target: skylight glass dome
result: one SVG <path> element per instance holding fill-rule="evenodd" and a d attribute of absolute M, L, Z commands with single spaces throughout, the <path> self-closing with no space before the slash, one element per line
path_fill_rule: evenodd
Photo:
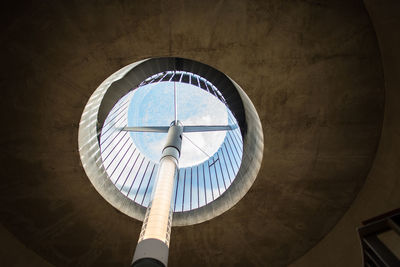
<path fill-rule="evenodd" d="M 121 130 L 126 126 L 146 126 L 169 125 L 174 117 L 174 88 L 177 93 L 177 103 L 180 122 L 185 125 L 220 125 L 229 124 L 236 128 L 232 131 L 225 131 L 194 133 L 184 133 L 182 141 L 182 150 L 179 165 L 179 171 L 175 183 L 172 203 L 174 212 L 180 212 L 196 209 L 210 203 L 223 194 L 229 187 L 235 178 L 240 166 L 243 150 L 242 136 L 237 121 L 227 106 L 224 98 L 218 89 L 210 82 L 200 76 L 188 72 L 176 71 L 165 71 L 152 76 L 146 79 L 137 87 L 120 99 L 110 112 L 106 119 L 101 132 L 100 144 L 102 160 L 109 178 L 119 191 L 137 204 L 147 207 L 149 204 L 162 150 L 166 140 L 166 133 L 131 133 Z"/>

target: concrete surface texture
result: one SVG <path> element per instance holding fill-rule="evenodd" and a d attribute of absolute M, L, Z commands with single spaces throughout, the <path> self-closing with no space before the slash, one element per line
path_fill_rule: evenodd
<path fill-rule="evenodd" d="M 17 266 L 22 262 L 32 262 L 32 266 L 41 266 L 48 263 L 57 266 L 129 266 L 142 224 L 113 209 L 92 187 L 80 164 L 77 141 L 79 121 L 84 107 L 91 94 L 104 79 L 121 67 L 144 58 L 160 56 L 177 56 L 193 59 L 210 65 L 226 73 L 246 91 L 259 113 L 264 132 L 264 157 L 259 175 L 249 192 L 235 207 L 213 220 L 187 227 L 175 227 L 172 232 L 169 261 L 171 266 L 285 266 L 291 263 L 295 266 L 355 266 L 361 262 L 355 229 L 359 221 L 399 205 L 399 134 L 398 104 L 399 37 L 396 31 L 400 23 L 396 15 L 399 7 L 396 1 L 322 1 L 58 1 L 14 2 L 1 8 L 2 33 L 0 45 L 2 50 L 1 83 L 1 148 L 2 178 L 0 182 L 1 253 L 0 266 Z"/>
<path fill-rule="evenodd" d="M 400 35 L 397 31 L 400 25 L 400 2 L 393 0 L 388 1 L 364 0 L 365 4 L 370 16 L 379 41 L 385 77 L 385 112 L 382 131 L 378 150 L 371 170 L 362 189 L 348 211 L 330 233 L 316 246 L 291 266 L 360 266 L 361 252 L 359 248 L 359 240 L 355 234 L 355 228 L 361 225 L 360 222 L 381 213 L 400 207 L 400 151 L 400 93 L 399 89 L 400 81 L 399 71 L 400 55 L 398 48 L 400 44 Z"/>

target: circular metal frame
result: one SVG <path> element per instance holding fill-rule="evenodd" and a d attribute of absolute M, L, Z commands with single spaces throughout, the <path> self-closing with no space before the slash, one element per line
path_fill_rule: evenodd
<path fill-rule="evenodd" d="M 83 166 L 88 177 L 96 189 L 109 203 L 120 211 L 131 217 L 143 221 L 146 210 L 144 207 L 134 202 L 120 192 L 109 179 L 102 162 L 99 141 L 101 130 L 107 116 L 118 100 L 136 87 L 147 78 L 159 72 L 173 70 L 187 71 L 201 76 L 213 83 L 220 91 L 226 101 L 229 108 L 234 115 L 239 125 L 243 139 L 243 152 L 242 161 L 236 177 L 229 188 L 218 198 L 204 206 L 194 210 L 173 213 L 173 226 L 191 225 L 209 220 L 232 208 L 248 191 L 256 178 L 261 165 L 263 150 L 263 134 L 260 120 L 253 104 L 238 84 L 221 72 L 207 65 L 188 59 L 167 57 L 169 58 L 152 58 L 133 63 L 119 70 L 106 79 L 94 92 L 86 105 L 80 121 L 78 142 L 80 155 Z"/>

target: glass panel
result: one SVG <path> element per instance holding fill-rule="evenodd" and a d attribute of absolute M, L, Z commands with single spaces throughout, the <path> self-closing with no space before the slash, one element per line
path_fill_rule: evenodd
<path fill-rule="evenodd" d="M 175 81 L 175 82 L 180 80 L 182 74 L 178 73 L 177 73 L 172 77 L 171 81 Z"/>
<path fill-rule="evenodd" d="M 208 162 L 210 161 L 206 161 L 203 165 L 203 174 L 205 177 L 205 181 L 206 199 L 206 203 L 213 201 L 213 195 L 211 182 L 211 178 L 209 170 L 209 167 Z"/>
<path fill-rule="evenodd" d="M 137 198 L 142 199 L 146 188 L 146 182 L 149 178 L 151 173 L 151 167 L 149 170 L 150 162 L 151 161 L 147 161 L 146 167 L 144 172 L 141 178 L 140 177 L 140 182 L 138 186 L 135 190 L 132 188 L 131 192 L 135 191 L 134 192 L 134 194 L 132 194 L 133 198 L 131 197 L 129 197 L 135 201 L 136 201 Z"/>
<path fill-rule="evenodd" d="M 135 200 L 138 203 L 143 203 L 146 196 L 147 195 L 150 182 L 150 180 L 155 174 L 157 170 L 156 168 L 156 164 L 152 164 L 151 169 L 152 170 L 147 172 L 145 178 L 144 176 L 143 182 L 139 190 Z"/>
<path fill-rule="evenodd" d="M 220 178 L 221 192 L 221 194 L 226 190 L 229 185 L 229 179 L 225 177 L 228 175 L 223 171 L 222 164 L 223 164 L 222 159 L 219 154 L 218 152 L 217 154 L 218 158 L 218 162 L 215 164 L 219 166 L 216 166 L 218 174 L 218 178 Z"/>
<path fill-rule="evenodd" d="M 191 78 L 191 84 L 195 86 L 199 86 L 198 82 L 198 78 L 196 76 L 192 75 Z"/>
<path fill-rule="evenodd" d="M 179 170 L 179 175 L 178 188 L 176 200 L 175 205 L 175 211 L 182 211 L 182 205 L 183 197 L 184 175 L 183 169 Z"/>
<path fill-rule="evenodd" d="M 191 209 L 194 209 L 198 207 L 199 199 L 198 193 L 199 191 L 199 185 L 197 173 L 197 167 L 193 167 L 192 169 L 191 167 L 192 177 L 192 202 Z"/>
<path fill-rule="evenodd" d="M 169 81 L 173 75 L 173 73 L 169 73 L 164 77 L 163 78 L 161 81 Z"/>
<path fill-rule="evenodd" d="M 219 191 L 219 186 L 217 181 L 215 165 L 215 161 L 214 158 L 211 158 L 209 165 L 209 169 L 210 173 L 211 183 L 213 195 L 213 199 L 215 199 L 220 195 Z"/>
<path fill-rule="evenodd" d="M 198 176 L 199 180 L 199 207 L 200 207 L 206 204 L 206 197 L 205 182 L 205 178 L 203 174 L 203 172 L 204 164 L 202 165 L 198 165 L 196 169 L 197 169 Z"/>
<path fill-rule="evenodd" d="M 191 178 L 191 174 L 190 169 L 186 168 L 184 169 L 185 173 L 185 190 L 184 201 L 184 205 L 183 210 L 185 211 L 190 210 L 191 194 L 191 182 L 192 182 Z"/>
<path fill-rule="evenodd" d="M 116 160 L 115 159 L 115 164 L 111 164 L 111 166 L 107 168 L 108 173 L 112 173 L 110 175 L 111 182 L 112 181 L 114 184 L 118 176 L 113 174 L 116 173 L 121 173 L 124 168 L 128 165 L 128 158 L 129 153 L 127 152 L 133 152 L 131 151 L 132 145 L 132 143 L 125 145 L 121 152 L 119 154 Z"/>
<path fill-rule="evenodd" d="M 187 74 L 183 74 L 183 76 L 181 80 L 181 82 L 185 83 L 189 83 L 189 77 L 191 77 Z"/>
<path fill-rule="evenodd" d="M 202 89 L 207 91 L 207 89 L 205 81 L 203 79 L 199 79 L 200 85 L 200 86 Z"/>
<path fill-rule="evenodd" d="M 143 176 L 145 169 L 143 163 L 145 162 L 145 158 L 143 157 L 138 168 L 135 172 L 135 174 L 131 184 L 128 191 L 127 196 L 132 199 L 134 198 L 135 194 L 135 193 L 138 189 L 139 183 L 140 185 L 141 177 Z"/>
<path fill-rule="evenodd" d="M 138 171 L 140 166 L 144 159 L 144 157 L 139 154 L 128 174 L 127 178 L 121 189 L 120 189 L 123 194 L 126 195 L 127 195 L 134 181 L 134 179 Z"/>

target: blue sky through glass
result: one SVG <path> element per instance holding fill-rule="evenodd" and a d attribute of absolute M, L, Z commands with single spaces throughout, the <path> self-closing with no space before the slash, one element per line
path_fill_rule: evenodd
<path fill-rule="evenodd" d="M 128 111 L 128 126 L 169 126 L 174 119 L 174 82 L 160 82 L 146 85 L 141 87 L 134 91 Z M 184 125 L 228 125 L 228 111 L 226 106 L 213 95 L 197 87 L 190 84 L 177 82 L 176 85 L 177 90 L 178 118 Z M 226 135 L 226 131 L 219 131 L 215 132 L 191 133 L 184 134 L 193 142 L 190 142 L 187 138 L 183 138 L 182 151 L 179 166 L 182 167 L 193 166 L 201 163 L 217 152 L 223 142 Z M 162 133 L 137 133 L 131 132 L 130 134 L 136 146 L 143 154 L 154 162 L 158 162 L 166 139 L 166 134 Z M 196 145 L 202 149 L 197 148 Z"/>

